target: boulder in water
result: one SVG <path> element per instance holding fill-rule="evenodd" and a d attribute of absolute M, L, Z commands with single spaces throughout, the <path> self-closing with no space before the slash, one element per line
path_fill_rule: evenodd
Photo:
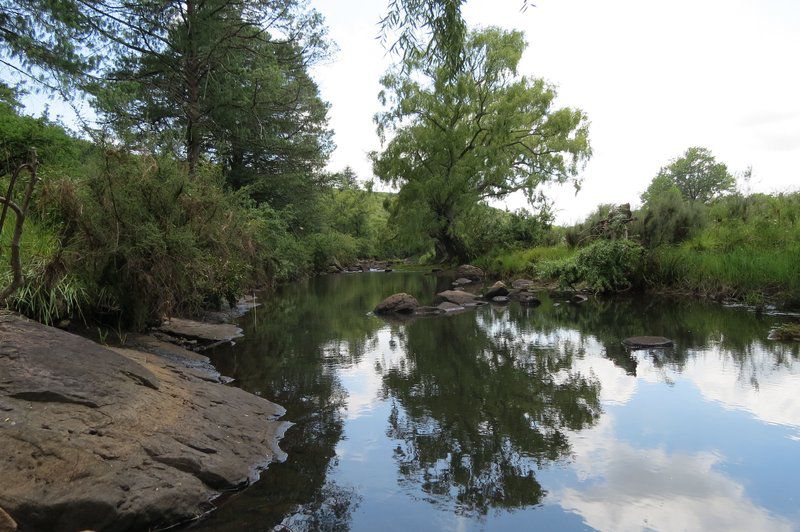
<path fill-rule="evenodd" d="M 526 279 L 517 279 L 512 282 L 512 288 L 522 290 L 526 290 L 531 288 L 535 285 L 534 281 Z"/>
<path fill-rule="evenodd" d="M 480 268 L 470 265 L 460 265 L 456 271 L 457 277 L 461 277 L 466 278 L 473 280 L 479 280 L 483 279 L 485 274 Z"/>
<path fill-rule="evenodd" d="M 474 281 L 470 279 L 462 277 L 455 280 L 452 284 L 455 288 L 456 287 L 472 284 Z"/>
<path fill-rule="evenodd" d="M 438 293 L 436 297 L 439 302 L 443 301 L 453 303 L 457 305 L 463 306 L 476 303 L 476 296 L 471 293 L 459 290 L 448 290 Z"/>
<path fill-rule="evenodd" d="M 499 296 L 508 296 L 509 291 L 505 284 L 501 281 L 497 281 L 488 289 L 484 295 L 485 298 L 490 299 Z"/>
<path fill-rule="evenodd" d="M 417 299 L 406 293 L 398 293 L 392 295 L 385 299 L 376 306 L 374 310 L 374 314 L 405 313 L 413 313 L 419 306 Z"/>

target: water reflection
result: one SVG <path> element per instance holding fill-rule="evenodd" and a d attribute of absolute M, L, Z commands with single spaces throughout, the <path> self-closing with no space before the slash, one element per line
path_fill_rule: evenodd
<path fill-rule="evenodd" d="M 290 455 L 286 463 L 273 466 L 258 484 L 225 502 L 203 528 L 269 530 L 280 522 L 293 530 L 403 528 L 440 529 L 594 528 L 610 530 L 724 528 L 779 530 L 799 526 L 800 517 L 793 491 L 800 474 L 800 366 L 797 346 L 765 341 L 768 329 L 779 319 L 703 302 L 631 297 L 574 305 L 545 297 L 541 308 L 487 307 L 460 315 L 389 324 L 366 313 L 382 297 L 401 290 L 417 295 L 425 305 L 448 281 L 421 275 L 371 274 L 322 278 L 288 288 L 244 321 L 246 336 L 239 346 L 218 350 L 213 359 L 224 373 L 237 377 L 239 385 L 288 407 L 287 419 L 296 422 L 281 445 Z M 664 335 L 676 340 L 674 350 L 627 352 L 620 340 L 638 334 Z"/>

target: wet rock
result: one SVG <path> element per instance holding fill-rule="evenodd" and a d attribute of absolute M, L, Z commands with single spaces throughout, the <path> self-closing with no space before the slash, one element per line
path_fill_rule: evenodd
<path fill-rule="evenodd" d="M 505 284 L 501 281 L 497 281 L 488 289 L 484 295 L 485 298 L 490 299 L 499 296 L 507 296 L 509 293 L 509 291 Z"/>
<path fill-rule="evenodd" d="M 673 341 L 665 337 L 659 336 L 637 336 L 633 337 L 627 338 L 622 343 L 629 348 L 636 349 L 659 348 L 664 348 L 673 346 Z"/>
<path fill-rule="evenodd" d="M 447 290 L 437 294 L 436 297 L 437 301 L 441 302 L 443 301 L 453 303 L 457 305 L 464 306 L 471 304 L 475 304 L 477 301 L 477 295 L 461 290 Z"/>
<path fill-rule="evenodd" d="M 470 280 L 472 279 L 464 278 L 462 277 L 455 280 L 452 284 L 455 287 L 463 286 L 471 284 L 476 281 Z"/>
<path fill-rule="evenodd" d="M 10 420 L 0 429 L 0 445 L 4 458 L 0 462 L 0 504 L 24 530 L 136 530 L 162 528 L 202 515 L 219 492 L 251 483 L 270 462 L 285 458 L 276 443 L 288 425 L 276 419 L 284 413 L 284 408 L 244 391 L 213 382 L 208 373 L 154 354 L 126 349 L 106 349 L 86 339 L 12 315 L 0 316 L 0 400 L 13 409 L 3 415 Z"/>
<path fill-rule="evenodd" d="M 167 320 L 159 327 L 159 331 L 173 336 L 213 343 L 227 342 L 242 336 L 242 329 L 230 323 L 210 323 L 178 318 L 172 318 Z"/>
<path fill-rule="evenodd" d="M 575 304 L 580 304 L 584 303 L 588 301 L 588 296 L 587 296 L 583 294 L 576 294 L 572 296 L 571 296 L 569 300 L 570 303 Z"/>
<path fill-rule="evenodd" d="M 390 296 L 381 302 L 375 307 L 374 312 L 376 314 L 405 313 L 408 314 L 414 312 L 419 306 L 417 299 L 406 293 L 398 293 Z"/>
<path fill-rule="evenodd" d="M 437 305 L 437 308 L 441 309 L 446 312 L 456 312 L 466 310 L 463 306 L 453 303 L 445 301 Z"/>
<path fill-rule="evenodd" d="M 768 340 L 790 342 L 796 342 L 800 341 L 800 324 L 796 323 L 787 323 L 778 326 L 771 330 L 768 336 Z"/>
<path fill-rule="evenodd" d="M 456 271 L 456 276 L 460 278 L 467 278 L 475 281 L 483 279 L 485 275 L 483 271 L 479 268 L 471 265 L 460 265 Z"/>
<path fill-rule="evenodd" d="M 515 294 L 514 298 L 522 305 L 530 307 L 536 307 L 541 305 L 541 301 L 534 295 L 530 293 L 524 292 L 519 293 Z"/>
<path fill-rule="evenodd" d="M 517 279 L 512 282 L 512 288 L 522 290 L 533 288 L 535 285 L 534 281 L 526 279 Z"/>
<path fill-rule="evenodd" d="M 504 304 L 509 302 L 509 298 L 506 296 L 496 296 L 492 298 L 491 299 L 492 302 L 500 304 Z"/>
<path fill-rule="evenodd" d="M 443 314 L 447 311 L 438 307 L 426 306 L 420 306 L 414 310 L 414 316 L 433 316 Z"/>

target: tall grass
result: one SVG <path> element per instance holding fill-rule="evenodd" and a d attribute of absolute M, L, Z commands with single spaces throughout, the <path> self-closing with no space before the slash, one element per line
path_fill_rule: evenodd
<path fill-rule="evenodd" d="M 650 284 L 689 290 L 705 294 L 716 294 L 749 300 L 764 297 L 777 297 L 796 300 L 800 294 L 800 246 L 784 249 L 760 249 L 743 246 L 729 251 L 711 250 L 698 250 L 690 246 L 683 245 L 678 247 L 662 247 L 651 252 L 648 270 L 648 280 Z"/>
<path fill-rule="evenodd" d="M 572 257 L 576 250 L 562 245 L 556 246 L 538 246 L 532 248 L 500 252 L 499 254 L 480 258 L 474 261 L 476 265 L 491 273 L 505 277 L 516 276 L 526 276 L 535 277 L 539 274 L 537 269 L 541 263 L 561 260 Z"/>

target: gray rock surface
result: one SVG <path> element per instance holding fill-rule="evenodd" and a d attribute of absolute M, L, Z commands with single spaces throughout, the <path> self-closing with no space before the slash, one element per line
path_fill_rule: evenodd
<path fill-rule="evenodd" d="M 471 265 L 462 265 L 457 268 L 456 272 L 456 276 L 460 278 L 465 278 L 470 279 L 474 281 L 483 279 L 485 275 L 483 271 L 479 268 Z"/>
<path fill-rule="evenodd" d="M 447 290 L 437 294 L 436 297 L 437 301 L 442 302 L 448 302 L 463 306 L 470 304 L 475 304 L 477 301 L 477 295 L 464 291 L 458 290 Z"/>
<path fill-rule="evenodd" d="M 406 293 L 398 293 L 390 296 L 382 301 L 375 307 L 374 312 L 376 314 L 401 313 L 413 313 L 419 306 L 417 299 Z"/>
<path fill-rule="evenodd" d="M 168 526 L 201 515 L 210 508 L 209 502 L 222 491 L 248 484 L 270 463 L 284 458 L 276 443 L 289 424 L 276 420 L 285 412 L 281 406 L 238 389 L 217 383 L 215 376 L 202 369 L 154 354 L 126 349 L 107 349 L 89 340 L 9 314 L 0 315 L 0 447 L 4 451 L 0 466 L 0 506 L 25 530 L 138 530 Z"/>
<path fill-rule="evenodd" d="M 230 323 L 210 323 L 178 318 L 171 318 L 163 322 L 158 330 L 171 335 L 186 338 L 215 343 L 220 342 L 226 342 L 242 336 L 242 329 Z"/>
<path fill-rule="evenodd" d="M 462 277 L 457 279 L 453 282 L 453 286 L 462 286 L 471 284 L 476 281 L 474 281 L 474 280 Z"/>
<path fill-rule="evenodd" d="M 507 296 L 509 293 L 509 291 L 505 284 L 501 281 L 497 281 L 488 289 L 484 295 L 485 298 L 490 299 L 499 296 Z"/>

